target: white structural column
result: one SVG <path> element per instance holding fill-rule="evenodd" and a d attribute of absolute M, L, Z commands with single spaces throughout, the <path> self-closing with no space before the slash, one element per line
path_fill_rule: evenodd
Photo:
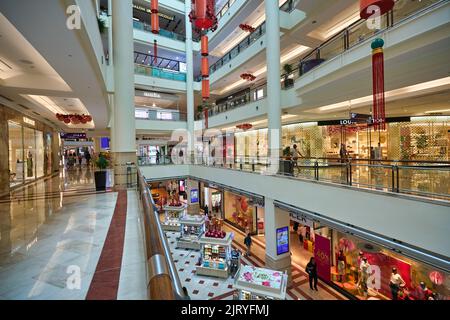
<path fill-rule="evenodd" d="M 291 261 L 290 250 L 289 252 L 278 255 L 277 248 L 277 229 L 288 228 L 288 240 L 290 233 L 290 217 L 288 213 L 279 209 L 274 206 L 274 200 L 266 197 L 265 202 L 264 214 L 265 218 L 265 227 L 266 249 L 266 255 L 265 259 L 267 268 L 282 271 L 286 271 L 289 276 L 289 283 L 291 279 Z"/>
<path fill-rule="evenodd" d="M 271 160 L 272 169 L 277 171 L 281 146 L 281 96 L 280 73 L 280 28 L 279 5 L 279 1 L 264 1 L 265 5 L 266 19 L 266 39 L 267 47 L 266 51 L 267 69 L 267 92 L 268 114 L 268 132 L 269 156 Z"/>
<path fill-rule="evenodd" d="M 190 156 L 195 149 L 194 124 L 194 88 L 193 83 L 194 79 L 193 56 L 192 24 L 189 19 L 189 14 L 191 10 L 191 0 L 185 0 L 185 25 L 186 35 L 186 62 L 187 66 L 186 81 L 186 86 L 187 94 L 186 98 L 187 108 L 187 127 L 189 135 L 189 141 L 188 141 L 191 152 L 187 154 Z"/>
<path fill-rule="evenodd" d="M 134 45 L 133 40 L 132 12 L 133 8 L 132 4 L 132 0 L 112 0 L 112 14 L 114 65 L 114 104 L 113 109 L 114 115 L 111 128 L 112 132 L 111 137 L 115 140 L 112 145 L 113 149 L 114 183 L 116 188 L 126 188 L 127 184 L 126 167 L 126 163 L 131 162 L 136 163 L 135 118 L 134 95 L 134 78 L 133 49 Z"/>

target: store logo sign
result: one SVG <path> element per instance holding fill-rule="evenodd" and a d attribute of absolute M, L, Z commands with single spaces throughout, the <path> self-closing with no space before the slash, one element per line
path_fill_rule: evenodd
<path fill-rule="evenodd" d="M 32 126 L 35 126 L 35 121 L 26 117 L 23 117 L 23 122 Z"/>

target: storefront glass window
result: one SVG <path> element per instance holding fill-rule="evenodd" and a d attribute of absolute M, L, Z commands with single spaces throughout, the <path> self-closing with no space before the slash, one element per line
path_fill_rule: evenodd
<path fill-rule="evenodd" d="M 400 299 L 426 300 L 433 299 L 448 299 L 450 295 L 450 275 L 425 264 L 411 259 L 355 237 L 335 231 L 337 238 L 334 247 L 334 258 L 336 266 L 332 268 L 332 280 L 339 286 L 359 298 L 375 300 Z M 391 280 L 397 279 L 399 286 L 392 285 Z M 395 268 L 398 275 L 393 276 L 393 268 Z"/>
<path fill-rule="evenodd" d="M 36 151 L 35 130 L 25 127 L 23 128 L 24 134 L 24 149 L 25 171 L 24 169 L 25 175 L 25 180 L 32 180 L 36 178 Z"/>
<path fill-rule="evenodd" d="M 226 220 L 238 228 L 247 233 L 256 233 L 256 207 L 249 204 L 249 200 L 248 198 L 225 191 L 224 193 L 225 197 L 225 203 L 224 201 L 225 211 L 225 220 Z"/>
<path fill-rule="evenodd" d="M 17 123 L 12 121 L 8 121 L 9 147 L 9 162 L 10 186 L 12 187 L 23 183 L 24 179 L 24 166 L 23 147 L 22 126 Z"/>
<path fill-rule="evenodd" d="M 36 154 L 36 174 L 37 178 L 43 177 L 44 175 L 44 156 L 45 152 L 44 145 L 44 141 L 43 132 L 36 130 L 35 131 Z"/>

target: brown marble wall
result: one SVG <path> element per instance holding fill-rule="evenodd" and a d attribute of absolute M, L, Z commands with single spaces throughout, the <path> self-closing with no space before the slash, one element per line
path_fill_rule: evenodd
<path fill-rule="evenodd" d="M 3 108 L 0 104 L 0 196 L 9 193 L 9 159 L 8 126 L 8 117 L 7 113 L 3 111 Z"/>

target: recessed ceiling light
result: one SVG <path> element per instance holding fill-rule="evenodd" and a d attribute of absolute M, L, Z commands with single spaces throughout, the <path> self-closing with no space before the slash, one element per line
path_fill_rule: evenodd
<path fill-rule="evenodd" d="M 19 60 L 19 62 L 21 62 L 25 64 L 31 64 L 29 65 L 33 64 L 33 62 L 29 60 L 23 59 Z"/>

